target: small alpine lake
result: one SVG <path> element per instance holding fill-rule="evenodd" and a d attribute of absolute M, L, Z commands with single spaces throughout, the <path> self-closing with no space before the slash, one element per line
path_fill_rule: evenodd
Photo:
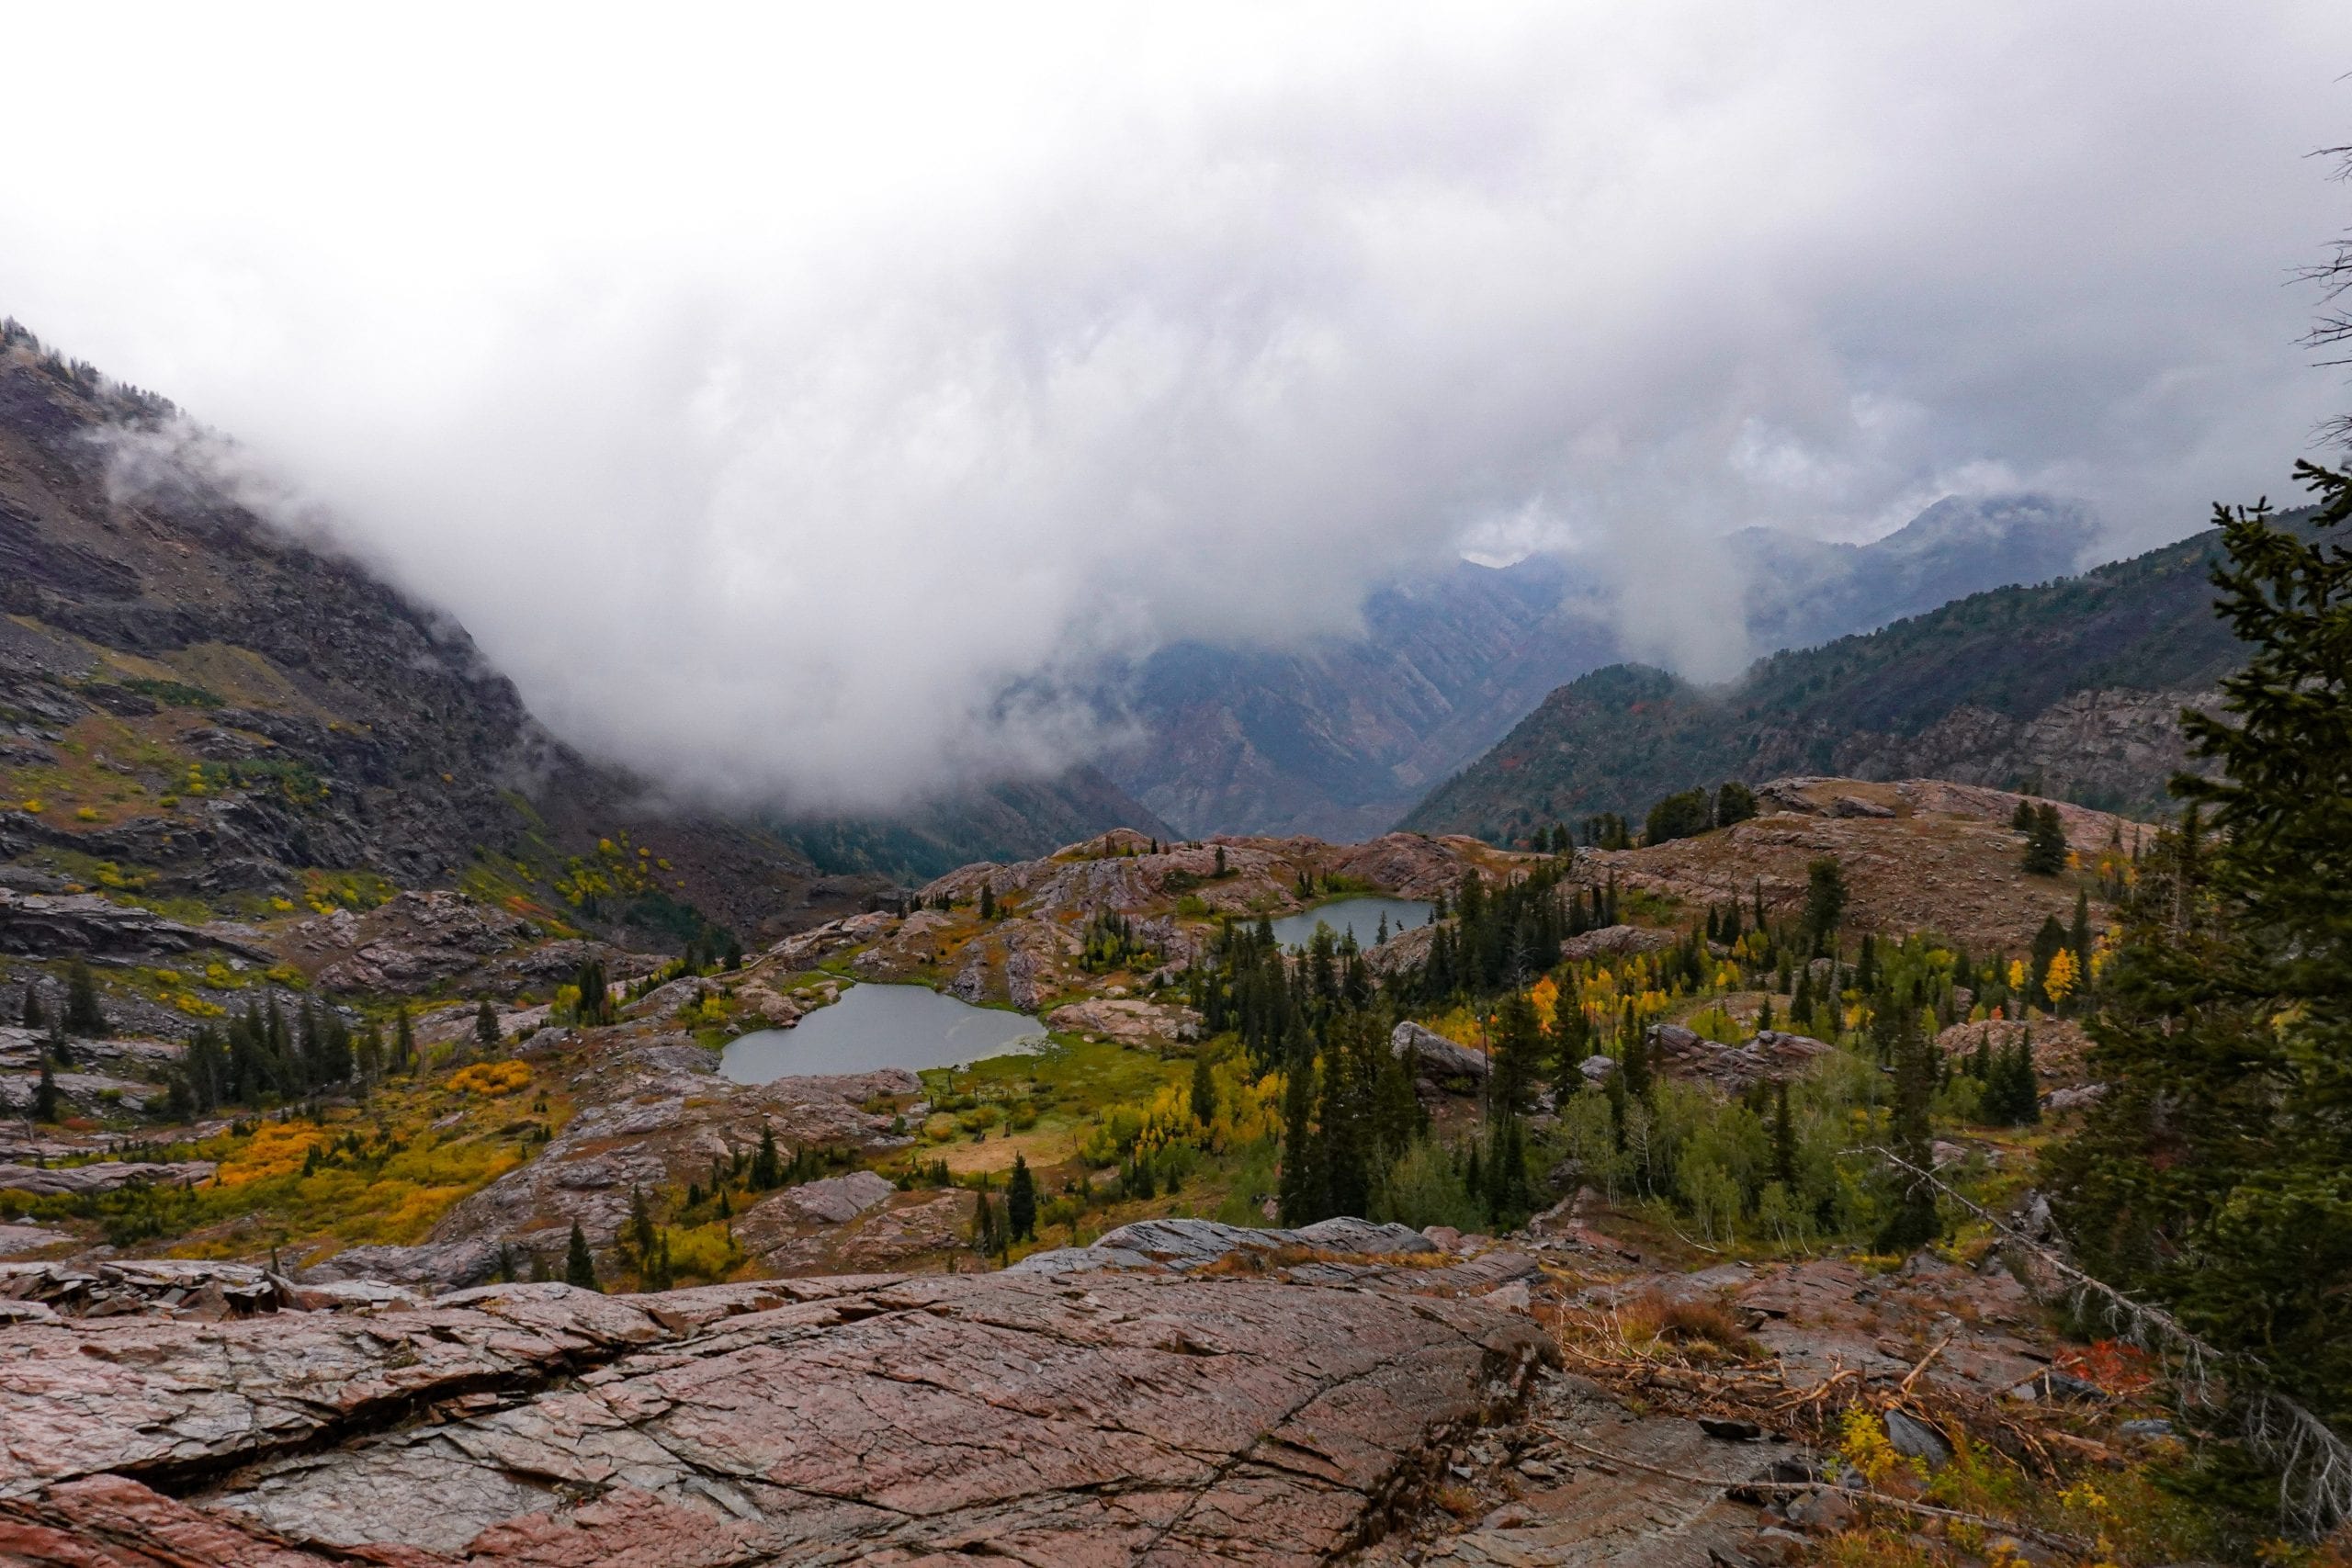
<path fill-rule="evenodd" d="M 1385 915 L 1390 936 L 1428 923 L 1434 906 L 1430 902 L 1383 897 L 1356 897 L 1339 900 L 1271 922 L 1276 942 L 1285 948 L 1307 944 L 1317 924 L 1327 924 L 1340 936 L 1352 931 L 1360 947 L 1374 946 L 1382 919 Z"/>
<path fill-rule="evenodd" d="M 763 1083 L 785 1077 L 859 1073 L 894 1066 L 917 1071 L 1034 1051 L 1046 1041 L 1046 1030 L 1037 1019 L 1018 1012 L 975 1007 L 920 985 L 866 983 L 848 987 L 835 1002 L 808 1013 L 792 1029 L 757 1031 L 736 1038 L 723 1049 L 718 1071 L 738 1083 Z"/>

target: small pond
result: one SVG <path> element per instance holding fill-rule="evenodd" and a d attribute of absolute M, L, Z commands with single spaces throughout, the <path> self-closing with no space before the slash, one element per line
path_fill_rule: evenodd
<path fill-rule="evenodd" d="M 793 1029 L 759 1031 L 737 1038 L 725 1047 L 718 1071 L 729 1080 L 761 1084 L 782 1077 L 857 1073 L 889 1067 L 919 1070 L 967 1063 L 1037 1048 L 1046 1037 L 1037 1019 L 1008 1010 L 977 1008 L 922 986 L 864 983 L 846 989 L 837 1002 L 807 1014 Z"/>
<path fill-rule="evenodd" d="M 1318 922 L 1329 925 L 1335 933 L 1343 935 L 1352 930 L 1361 947 L 1374 946 L 1382 917 L 1385 917 L 1390 936 L 1428 923 L 1434 907 L 1429 902 L 1381 897 L 1365 897 L 1342 899 L 1272 921 L 1272 929 L 1276 942 L 1283 947 L 1303 946 L 1310 940 Z"/>

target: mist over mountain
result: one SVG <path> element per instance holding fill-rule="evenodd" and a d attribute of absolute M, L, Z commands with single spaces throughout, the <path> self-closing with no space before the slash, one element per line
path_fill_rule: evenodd
<path fill-rule="evenodd" d="M 2256 493 L 2333 404 L 2295 344 L 2305 304 L 2278 283 L 2308 257 L 2324 173 L 2300 154 L 2341 138 L 2330 95 L 2348 22 L 2339 6 L 2193 10 L 2151 28 L 2141 8 L 2008 1 L 1941 10 L 1836 3 L 1770 24 L 1723 0 L 1481 8 L 1475 17 L 1363 8 L 775 14 L 748 42 L 715 17 L 566 35 L 552 70 L 543 29 L 523 17 L 482 19 L 471 48 L 355 17 L 259 39 L 191 13 L 126 30 L 66 6 L 27 17 L 11 45 L 28 68 L 0 104 L 15 144 L 44 148 L 0 171 L 0 305 L 70 351 L 148 385 L 243 443 L 232 463 L 243 504 L 330 541 L 467 628 L 551 729 L 594 755 L 749 814 L 915 811 L 976 784 L 1052 779 L 1130 740 L 1102 671 L 1148 668 L 1163 649 L 1260 650 L 1272 708 L 1301 718 L 1285 745 L 1238 719 L 1232 786 L 1156 781 L 1163 815 L 1196 817 L 1229 787 L 1252 820 L 1374 819 L 1584 656 L 1546 653 L 1542 675 L 1404 628 L 1366 602 L 1385 588 L 1451 577 L 1464 552 L 1498 559 L 1548 549 L 1605 564 L 1618 653 L 1713 679 L 1759 649 L 1878 614 L 1869 584 L 1790 608 L 1787 626 L 1752 638 L 1740 560 L 1715 545 L 1733 529 L 1864 539 L 1948 493 L 2078 496 L 2126 527 L 2162 528 L 2182 498 Z M 1342 717 L 1340 647 L 1369 637 L 1413 690 Z M 1145 718 L 1204 736 L 1211 712 L 1184 701 L 1188 652 L 1144 682 Z M 1329 773 L 1327 808 L 1276 776 Z"/>
<path fill-rule="evenodd" d="M 2045 795 L 2102 808 L 2154 815 L 2166 808 L 2168 778 L 2190 763 L 2178 716 L 2184 705 L 2211 706 L 2218 681 L 2244 662 L 2245 648 L 2212 611 L 2219 533 L 2210 529 L 2170 546 L 2057 581 L 1971 594 L 1871 632 L 1761 659 L 1736 682 L 1700 685 L 1645 664 L 1611 664 L 1559 687 L 1484 756 L 1432 791 L 1404 820 L 1408 829 L 1513 840 L 1538 827 L 1607 811 L 1636 818 L 1659 797 L 1697 785 L 1815 773 L 1877 780 L 1930 777 Z M 1979 536 L 1947 513 L 1933 531 L 1966 541 Z M 2041 507 L 2001 506 L 1998 516 L 2041 517 Z"/>
<path fill-rule="evenodd" d="M 1356 840 L 1387 829 L 1430 789 L 1484 752 L 1555 687 L 1657 641 L 1610 563 L 1535 555 L 1503 570 L 1460 562 L 1450 572 L 1385 588 L 1366 603 L 1362 637 L 1320 637 L 1298 651 L 1222 649 L 1193 642 L 1157 652 L 1134 677 L 1131 712 L 1140 735 L 1105 759 L 1109 776 L 1182 832 L 1294 833 Z M 1732 626 L 1716 629 L 1714 640 L 1767 652 L 1866 631 L 1988 587 L 2045 581 L 2074 570 L 2098 533 L 2080 505 L 2042 496 L 1945 497 L 1894 532 L 1865 545 L 1829 543 L 1759 527 L 1735 533 L 1720 544 L 1744 587 Z M 1645 569 L 1670 583 L 1680 579 L 1679 562 L 1667 551 Z"/>

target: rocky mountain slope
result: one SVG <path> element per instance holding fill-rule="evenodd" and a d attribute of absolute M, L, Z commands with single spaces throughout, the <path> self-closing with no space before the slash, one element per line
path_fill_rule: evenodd
<path fill-rule="evenodd" d="M 1739 682 L 1710 689 L 1642 665 L 1611 665 L 1559 688 L 1494 749 L 1412 809 L 1406 827 L 1509 840 L 1535 826 L 1606 811 L 1637 815 L 1664 795 L 1698 784 L 1810 772 L 1879 780 L 1926 776 L 2041 794 L 2143 813 L 2160 807 L 2167 778 L 2185 764 L 2177 709 L 2200 704 L 2244 655 L 2227 627 L 2213 616 L 2209 572 L 2220 545 L 2212 531 L 2059 582 L 1981 592 L 1869 634 L 1759 660 Z"/>
<path fill-rule="evenodd" d="M 470 875 L 587 925 L 677 924 L 683 909 L 745 931 L 852 900 L 774 833 L 657 808 L 635 783 L 588 762 L 535 724 L 508 681 L 485 666 L 463 629 L 406 599 L 362 569 L 291 538 L 186 468 L 131 456 L 168 412 L 17 340 L 0 354 L 0 852 L 12 886 L 40 892 L 83 886 L 250 914 L 305 903 L 372 902 L 388 887 L 444 885 Z M 581 858 L 625 830 L 642 852 L 640 864 L 581 880 Z"/>
<path fill-rule="evenodd" d="M 1430 786 L 1481 754 L 1557 686 L 1620 657 L 1607 580 L 1589 567 L 1536 556 L 1505 570 L 1458 562 L 1447 575 L 1385 589 L 1366 602 L 1362 637 L 1320 639 L 1293 653 L 1182 646 L 1161 650 L 1134 674 L 1127 702 L 1142 738 L 1103 763 L 1116 783 L 1183 833 L 1306 834 L 1334 840 L 1364 838 L 1390 828 Z M 1760 648 L 1795 647 L 1871 628 L 1994 584 L 2039 581 L 2072 570 L 2093 541 L 2090 526 L 2075 508 L 2031 496 L 1942 501 L 1898 531 L 1866 546 L 1824 543 L 1759 529 L 1732 535 L 1724 544 L 1745 578 L 1750 638 Z"/>

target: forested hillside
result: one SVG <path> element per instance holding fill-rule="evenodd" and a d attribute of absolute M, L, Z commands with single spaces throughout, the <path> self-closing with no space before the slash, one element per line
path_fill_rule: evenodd
<path fill-rule="evenodd" d="M 2147 810 L 2164 800 L 2165 780 L 2186 761 L 2177 714 L 2243 661 L 2243 650 L 2213 613 L 2211 572 L 2221 537 L 2211 530 L 2142 556 L 2046 584 L 1983 592 L 1871 633 L 1760 660 L 1736 684 L 1704 688 L 1645 665 L 1611 665 L 1559 688 L 1491 751 L 1415 807 L 1404 827 L 1510 840 L 1536 827 L 1604 812 L 1636 815 L 1663 795 L 1696 784 L 1816 773 L 1880 780 L 1920 775 L 2042 793 L 2110 809 Z"/>

